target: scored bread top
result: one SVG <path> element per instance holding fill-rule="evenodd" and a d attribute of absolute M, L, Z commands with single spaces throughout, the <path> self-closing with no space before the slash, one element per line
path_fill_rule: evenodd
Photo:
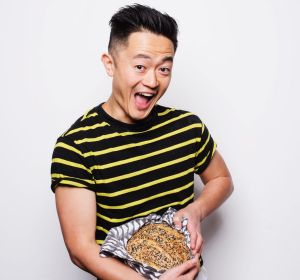
<path fill-rule="evenodd" d="M 144 226 L 137 231 L 129 240 L 126 247 L 129 254 L 136 260 L 142 263 L 147 264 L 157 270 L 164 270 L 169 269 L 186 261 L 190 258 L 190 252 L 185 240 L 184 235 L 175 229 L 174 229 L 165 223 L 151 223 Z"/>

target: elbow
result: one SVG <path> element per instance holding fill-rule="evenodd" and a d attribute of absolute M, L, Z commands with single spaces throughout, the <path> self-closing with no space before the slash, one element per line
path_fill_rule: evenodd
<path fill-rule="evenodd" d="M 67 248 L 68 250 L 69 255 L 72 262 L 72 263 L 82 269 L 84 269 L 84 267 L 82 263 L 80 254 L 73 248 Z"/>
<path fill-rule="evenodd" d="M 83 255 L 84 249 L 83 251 L 82 246 L 71 244 L 66 243 L 66 246 L 71 260 L 73 264 L 84 270 L 86 270 L 85 266 L 83 264 Z"/>
<path fill-rule="evenodd" d="M 75 254 L 71 252 L 69 252 L 69 255 L 71 260 L 73 264 L 82 269 L 84 269 L 84 268 L 80 260 L 80 257 L 79 257 Z"/>

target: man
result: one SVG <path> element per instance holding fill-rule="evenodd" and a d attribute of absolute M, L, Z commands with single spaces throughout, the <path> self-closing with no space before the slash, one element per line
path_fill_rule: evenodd
<path fill-rule="evenodd" d="M 200 229 L 200 222 L 220 205 L 229 196 L 233 189 L 231 176 L 206 127 L 197 116 L 185 111 L 172 109 L 157 105 L 157 101 L 163 96 L 170 82 L 174 57 L 177 46 L 177 24 L 173 18 L 148 7 L 137 4 L 120 9 L 110 20 L 111 30 L 108 53 L 102 55 L 102 61 L 107 73 L 112 79 L 112 93 L 107 102 L 98 105 L 76 121 L 58 140 L 53 153 L 52 170 L 52 189 L 55 193 L 58 213 L 66 246 L 73 262 L 81 268 L 102 279 L 143 279 L 140 275 L 116 259 L 99 257 L 99 248 L 111 227 L 117 226 L 135 218 L 154 213 L 163 214 L 170 206 L 178 210 L 174 222 L 176 226 L 180 227 L 182 217 L 188 217 L 188 228 L 191 238 L 191 248 L 196 257 L 180 266 L 172 269 L 162 275 L 160 279 L 194 279 L 200 269 L 198 259 L 202 249 L 203 240 Z M 194 201 L 193 185 L 194 173 L 199 174 L 205 186 L 199 198 Z"/>

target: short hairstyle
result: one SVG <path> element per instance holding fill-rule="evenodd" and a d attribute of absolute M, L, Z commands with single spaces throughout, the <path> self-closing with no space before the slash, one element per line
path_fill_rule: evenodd
<path fill-rule="evenodd" d="M 178 42 L 177 40 L 178 30 L 178 26 L 174 18 L 165 13 L 164 14 L 155 9 L 148 6 L 137 4 L 128 5 L 119 9 L 112 17 L 109 23 L 111 30 L 108 47 L 108 50 L 111 51 L 118 45 L 126 45 L 128 41 L 128 38 L 131 33 L 143 31 L 148 31 L 158 35 L 161 35 L 166 37 L 172 41 L 174 47 L 174 51 L 176 51 Z"/>

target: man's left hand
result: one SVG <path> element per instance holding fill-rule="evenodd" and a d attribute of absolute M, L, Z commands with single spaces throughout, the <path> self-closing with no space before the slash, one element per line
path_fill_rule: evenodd
<path fill-rule="evenodd" d="M 203 238 L 201 232 L 200 224 L 201 220 L 200 216 L 199 211 L 196 204 L 192 203 L 180 210 L 174 215 L 174 217 L 173 221 L 176 228 L 180 229 L 182 225 L 181 224 L 183 217 L 187 218 L 188 220 L 187 228 L 190 234 L 191 242 L 191 249 L 193 254 L 201 254 L 203 247 Z"/>

